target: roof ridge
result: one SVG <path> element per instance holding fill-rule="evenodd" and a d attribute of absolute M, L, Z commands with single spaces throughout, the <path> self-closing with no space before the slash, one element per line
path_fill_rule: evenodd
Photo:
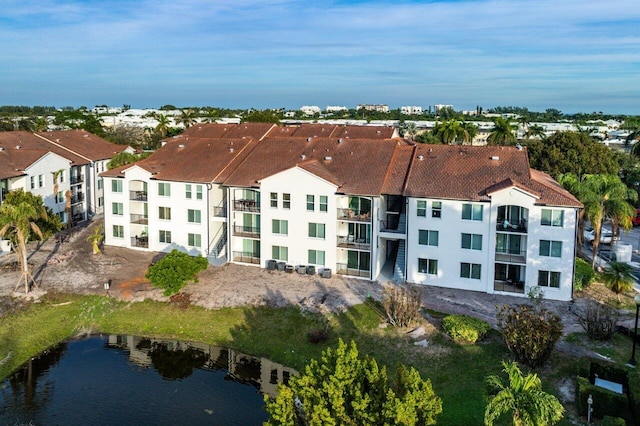
<path fill-rule="evenodd" d="M 50 143 L 68 152 L 76 155 L 90 162 L 91 163 L 93 163 L 93 160 L 87 157 L 68 148 L 60 144 L 49 139 L 34 132 L 33 135 Z"/>

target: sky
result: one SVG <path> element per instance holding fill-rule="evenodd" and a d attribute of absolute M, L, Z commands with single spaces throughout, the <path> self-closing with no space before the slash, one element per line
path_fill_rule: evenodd
<path fill-rule="evenodd" d="M 303 105 L 354 107 L 361 103 L 387 104 L 393 109 L 401 106 L 447 104 L 458 110 L 504 106 L 520 106 L 536 112 L 555 107 L 566 113 L 602 111 L 611 114 L 640 114 L 640 8 L 635 0 L 467 0 L 413 1 L 180 0 L 0 0 L 0 105 L 92 106 L 99 105 L 157 108 L 163 105 L 298 109 Z"/>

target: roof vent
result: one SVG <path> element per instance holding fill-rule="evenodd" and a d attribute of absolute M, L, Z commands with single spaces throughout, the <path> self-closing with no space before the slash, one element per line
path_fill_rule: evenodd
<path fill-rule="evenodd" d="M 60 140 L 59 138 L 55 140 L 57 141 L 55 142 L 58 142 L 59 144 Z"/>
<path fill-rule="evenodd" d="M 86 134 L 85 133 L 84 138 L 88 138 L 89 136 L 90 135 Z"/>
<path fill-rule="evenodd" d="M 500 159 L 500 157 L 496 155 L 495 155 L 491 157 L 491 160 L 496 161 Z"/>
<path fill-rule="evenodd" d="M 343 141 L 342 137 L 341 139 L 340 137 L 338 140 L 338 143 L 342 143 Z"/>
<path fill-rule="evenodd" d="M 376 133 L 378 134 L 381 134 L 381 131 L 379 130 L 378 129 Z"/>
<path fill-rule="evenodd" d="M 332 159 L 332 157 L 330 156 L 325 156 L 324 159 L 326 161 L 331 161 Z"/>
<path fill-rule="evenodd" d="M 2 147 L 0 147 L 0 151 L 3 151 L 5 149 Z"/>
<path fill-rule="evenodd" d="M 229 151 L 231 153 L 235 152 L 234 151 L 234 148 L 230 148 Z"/>
<path fill-rule="evenodd" d="M 304 154 L 302 154 L 301 157 L 302 160 L 306 159 L 306 155 Z"/>
<path fill-rule="evenodd" d="M 179 144 L 178 147 L 180 148 L 184 148 L 184 144 Z"/>
<path fill-rule="evenodd" d="M 419 155 L 418 158 L 418 160 L 422 161 L 423 159 L 424 161 L 424 156 L 423 155 Z"/>
<path fill-rule="evenodd" d="M 21 149 L 21 147 L 22 146 L 18 145 L 16 147 L 17 150 Z"/>
<path fill-rule="evenodd" d="M 307 139 L 307 142 L 311 142 L 312 140 L 311 136 L 310 138 L 309 136 Z"/>

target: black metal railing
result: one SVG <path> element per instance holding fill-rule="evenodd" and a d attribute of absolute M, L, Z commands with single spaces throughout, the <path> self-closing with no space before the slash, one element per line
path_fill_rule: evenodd
<path fill-rule="evenodd" d="M 337 246 L 341 247 L 354 248 L 362 250 L 370 250 L 371 243 L 370 239 L 364 238 L 358 238 L 352 235 L 346 236 L 337 236 Z"/>
<path fill-rule="evenodd" d="M 396 220 L 387 221 L 381 220 L 380 223 L 380 228 L 381 232 L 398 233 L 404 234 L 406 232 L 404 226 L 400 227 L 400 223 L 399 220 L 395 219 Z"/>
<path fill-rule="evenodd" d="M 134 236 L 136 237 L 131 237 L 131 246 L 134 247 L 139 247 L 148 248 L 149 245 L 148 236 Z"/>
<path fill-rule="evenodd" d="M 234 251 L 232 254 L 233 261 L 245 263 L 260 264 L 260 257 L 259 253 L 243 252 L 238 251 Z"/>
<path fill-rule="evenodd" d="M 130 223 L 147 225 L 148 223 L 148 215 L 140 214 L 130 214 Z"/>
<path fill-rule="evenodd" d="M 259 237 L 260 235 L 260 228 L 258 227 L 244 226 L 239 226 L 237 225 L 233 227 L 233 235 L 235 236 L 246 237 Z"/>
<path fill-rule="evenodd" d="M 133 190 L 129 191 L 129 199 L 135 201 L 148 201 L 148 193 L 145 191 L 136 191 Z"/>
<path fill-rule="evenodd" d="M 70 179 L 70 184 L 73 185 L 82 183 L 84 181 L 84 177 L 81 175 L 77 176 L 71 176 Z"/>
<path fill-rule="evenodd" d="M 234 210 L 237 211 L 260 212 L 260 201 L 256 200 L 244 199 L 240 199 L 238 200 L 234 200 L 233 205 Z"/>
<path fill-rule="evenodd" d="M 370 278 L 370 271 L 357 268 L 352 268 L 348 267 L 348 264 L 341 263 L 337 263 L 337 269 L 336 273 L 342 275 L 346 275 Z"/>
<path fill-rule="evenodd" d="M 499 291 L 515 293 L 524 294 L 524 282 L 520 280 L 513 280 L 510 279 L 506 280 L 494 280 L 494 291 Z"/>
<path fill-rule="evenodd" d="M 495 259 L 496 261 L 512 263 L 526 263 L 526 251 L 522 251 L 506 249 L 498 249 L 497 247 L 495 254 Z"/>
<path fill-rule="evenodd" d="M 371 220 L 371 211 L 359 210 L 352 209 L 346 208 L 337 208 L 337 216 L 338 220 L 357 221 L 362 221 L 367 222 Z"/>
<path fill-rule="evenodd" d="M 71 203 L 74 204 L 80 203 L 84 201 L 84 194 L 82 193 L 76 193 L 76 194 L 72 196 Z"/>

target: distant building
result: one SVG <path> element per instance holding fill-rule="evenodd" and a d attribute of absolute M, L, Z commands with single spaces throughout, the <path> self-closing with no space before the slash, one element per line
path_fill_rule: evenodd
<path fill-rule="evenodd" d="M 349 109 L 345 106 L 327 106 L 325 111 L 328 113 L 341 112 L 346 111 Z"/>
<path fill-rule="evenodd" d="M 389 112 L 389 108 L 388 105 L 382 104 L 361 104 L 357 106 L 356 110 L 360 110 L 363 109 L 366 111 L 371 111 L 387 113 Z"/>
<path fill-rule="evenodd" d="M 299 109 L 306 115 L 308 115 L 310 116 L 321 113 L 321 111 L 320 107 L 316 106 L 303 106 Z"/>
<path fill-rule="evenodd" d="M 453 105 L 437 104 L 438 105 L 434 105 L 434 111 L 436 115 L 440 112 L 440 110 L 446 109 L 450 108 L 453 109 Z"/>
<path fill-rule="evenodd" d="M 419 115 L 423 113 L 422 107 L 420 106 L 402 106 L 401 109 L 401 113 L 407 115 Z"/>

